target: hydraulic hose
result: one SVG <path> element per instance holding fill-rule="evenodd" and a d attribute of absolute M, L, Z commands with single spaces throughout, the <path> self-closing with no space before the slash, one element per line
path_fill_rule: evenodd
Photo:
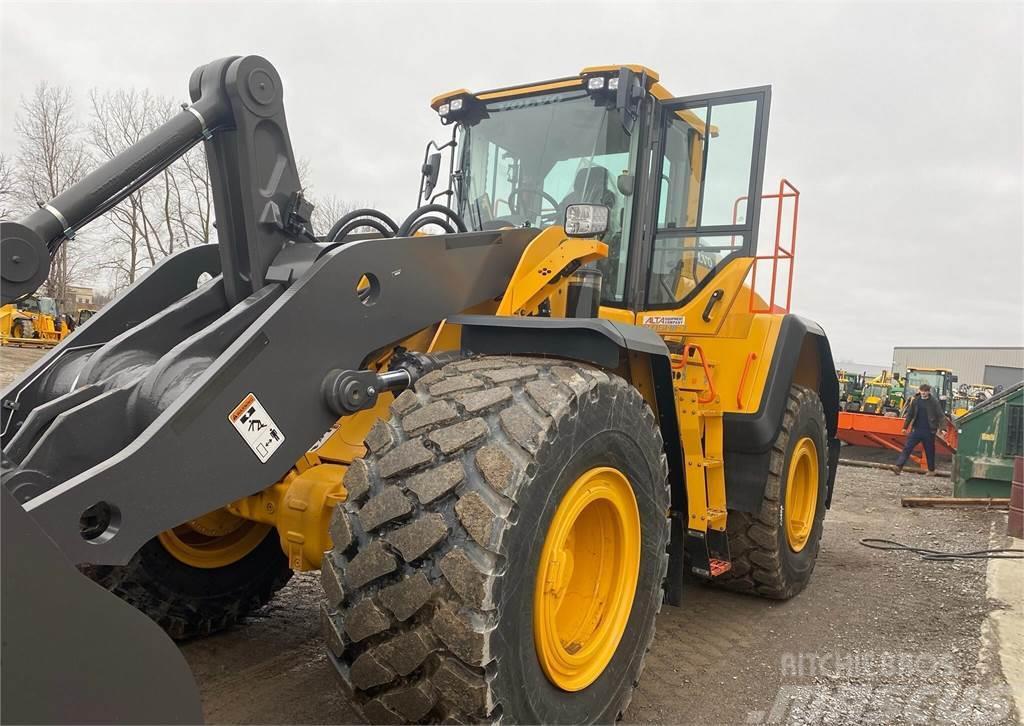
<path fill-rule="evenodd" d="M 351 211 L 336 221 L 327 234 L 325 239 L 329 242 L 336 242 L 341 240 L 353 230 L 363 226 L 369 226 L 376 230 L 386 237 L 396 236 L 399 230 L 398 225 L 386 214 L 378 210 L 366 208 Z"/>
<path fill-rule="evenodd" d="M 418 219 L 432 213 L 438 213 L 451 220 L 458 232 L 463 233 L 467 231 L 467 227 L 463 219 L 455 212 L 446 206 L 438 204 L 428 204 L 420 207 L 409 215 L 398 230 L 397 236 L 402 237 L 408 236 L 418 229 L 429 224 L 437 224 L 450 233 L 456 233 L 449 224 L 441 224 L 435 216 L 430 223 L 416 224 Z"/>

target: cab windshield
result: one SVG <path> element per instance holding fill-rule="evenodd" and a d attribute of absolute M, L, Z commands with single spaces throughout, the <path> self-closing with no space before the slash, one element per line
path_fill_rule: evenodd
<path fill-rule="evenodd" d="M 30 297 L 18 303 L 17 307 L 21 310 L 31 313 L 38 313 L 57 318 L 58 312 L 55 300 L 49 297 Z"/>
<path fill-rule="evenodd" d="M 58 315 L 58 311 L 56 303 L 54 299 L 49 297 L 44 297 L 39 299 L 39 309 L 41 313 L 56 318 Z"/>
<path fill-rule="evenodd" d="M 889 393 L 889 387 L 877 384 L 872 384 L 865 387 L 863 392 L 865 397 L 873 397 L 881 399 L 885 399 Z"/>
<path fill-rule="evenodd" d="M 511 226 L 545 227 L 562 223 L 566 206 L 575 203 L 604 204 L 611 209 L 609 229 L 602 239 L 609 245 L 609 258 L 598 263 L 603 273 L 602 301 L 613 304 L 623 301 L 632 199 L 620 191 L 619 176 L 632 174 L 636 150 L 635 133 L 632 137 L 625 132 L 616 109 L 598 105 L 584 90 L 578 90 L 496 101 L 484 105 L 481 119 L 462 126 L 460 145 L 462 182 L 457 191 L 458 212 L 472 229 L 483 230 Z M 629 190 L 629 179 L 622 185 Z"/>
<path fill-rule="evenodd" d="M 906 395 L 911 396 L 917 393 L 920 385 L 925 384 L 930 385 L 933 395 L 940 396 L 944 394 L 943 385 L 943 377 L 942 373 L 934 371 L 908 371 L 906 378 L 905 391 Z"/>

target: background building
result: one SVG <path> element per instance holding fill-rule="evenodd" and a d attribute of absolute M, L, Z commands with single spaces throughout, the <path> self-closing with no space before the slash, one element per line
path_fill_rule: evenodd
<path fill-rule="evenodd" d="M 868 378 L 873 378 L 881 374 L 884 370 L 888 370 L 888 366 L 882 366 L 874 364 L 869 364 L 859 363 L 848 360 L 835 361 L 835 368 L 850 373 L 863 374 Z"/>
<path fill-rule="evenodd" d="M 1024 347 L 944 347 L 906 346 L 894 348 L 892 370 L 902 376 L 906 371 L 907 366 L 948 369 L 958 376 L 958 383 L 997 385 L 1008 387 L 1024 380 Z"/>
<path fill-rule="evenodd" d="M 94 303 L 94 293 L 93 288 L 74 285 L 67 285 L 67 302 L 78 307 L 91 307 Z"/>

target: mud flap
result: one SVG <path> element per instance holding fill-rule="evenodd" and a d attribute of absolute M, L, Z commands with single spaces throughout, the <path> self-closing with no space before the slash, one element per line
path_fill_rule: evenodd
<path fill-rule="evenodd" d="M 833 493 L 841 447 L 840 439 L 830 438 L 828 442 L 826 493 L 826 499 L 825 504 L 826 508 L 830 508 Z"/>
<path fill-rule="evenodd" d="M 683 597 L 683 582 L 686 568 L 685 535 L 686 512 L 671 511 L 671 534 L 669 546 L 669 563 L 666 586 L 665 600 L 669 605 L 678 607 L 682 605 Z"/>

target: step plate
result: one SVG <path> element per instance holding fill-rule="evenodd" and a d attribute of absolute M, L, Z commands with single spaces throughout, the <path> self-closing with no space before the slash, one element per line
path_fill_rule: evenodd
<path fill-rule="evenodd" d="M 731 570 L 731 562 L 723 560 L 711 559 L 709 563 L 710 567 L 709 568 L 711 577 L 717 577 Z"/>
<path fill-rule="evenodd" d="M 698 530 L 688 529 L 686 539 L 686 551 L 689 558 L 690 568 L 693 573 L 705 577 L 717 577 L 731 569 L 731 559 L 726 532 L 711 530 L 704 532 Z"/>

